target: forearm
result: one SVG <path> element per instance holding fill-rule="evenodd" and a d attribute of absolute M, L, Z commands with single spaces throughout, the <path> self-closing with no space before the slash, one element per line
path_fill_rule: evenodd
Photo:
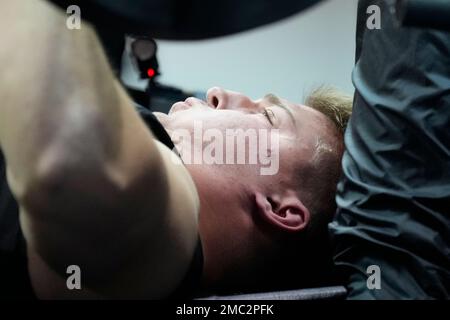
<path fill-rule="evenodd" d="M 0 143 L 6 159 L 9 184 L 21 208 L 21 223 L 28 246 L 36 249 L 56 270 L 65 270 L 56 266 L 69 260 L 66 253 L 81 264 L 92 265 L 93 257 L 97 256 L 99 268 L 105 265 L 114 265 L 111 252 L 116 252 L 116 247 L 129 242 L 125 230 L 141 217 L 139 209 L 130 203 L 142 204 L 142 197 L 131 195 L 143 182 L 135 176 L 148 177 L 140 171 L 131 172 L 131 168 L 136 168 L 138 160 L 149 165 L 140 167 L 152 175 L 157 156 L 152 151 L 151 139 L 140 138 L 145 134 L 139 125 L 139 119 L 128 102 L 127 97 L 115 80 L 93 30 L 85 22 L 80 30 L 70 30 L 66 28 L 64 13 L 59 12 L 43 0 L 0 1 L 0 35 L 3 42 L 0 48 L 0 60 L 3 70 L 0 74 Z M 111 250 L 110 237 L 118 229 L 123 236 L 123 241 Z M 119 223 L 117 217 L 123 213 L 126 206 L 135 213 Z M 95 241 L 98 250 L 77 250 L 78 246 L 88 248 Z M 149 152 L 140 158 L 133 156 L 143 148 Z M 136 140 L 125 144 L 133 134 Z M 91 273 L 96 273 L 96 269 L 90 267 Z M 147 218 L 144 223 L 154 222 Z M 153 178 L 159 181 L 157 175 L 153 174 Z M 97 228 L 101 224 L 101 233 Z"/>
<path fill-rule="evenodd" d="M 134 109 L 130 100 L 113 75 L 93 30 L 85 22 L 80 30 L 71 31 L 66 28 L 65 17 L 42 0 L 0 1 L 0 11 L 5 17 L 0 23 L 0 32 L 3 42 L 0 52 L 0 62 L 5 68 L 0 74 L 0 145 L 5 154 L 8 170 L 8 181 L 21 209 L 20 220 L 30 254 L 29 267 L 36 292 L 42 296 L 48 296 L 44 291 L 48 289 L 58 296 L 61 292 L 54 284 L 53 272 L 63 276 L 68 265 L 75 263 L 83 269 L 83 284 L 104 296 L 137 296 L 157 297 L 168 294 L 180 281 L 189 264 L 198 237 L 196 219 L 198 204 L 194 185 L 186 169 L 173 164 L 171 151 L 158 146 Z"/>
<path fill-rule="evenodd" d="M 55 152 L 55 161 L 65 161 L 68 159 L 57 159 L 57 153 L 64 155 L 66 150 L 71 150 L 71 162 L 78 161 L 72 155 L 76 155 L 86 164 L 90 161 L 101 161 L 113 151 L 107 146 L 113 146 L 117 134 L 114 128 L 118 127 L 118 118 L 111 115 L 117 114 L 119 106 L 118 88 L 94 32 L 88 24 L 83 24 L 82 30 L 70 30 L 66 28 L 65 15 L 42 0 L 1 1 L 0 10 L 3 14 L 0 23 L 0 32 L 3 42 L 0 51 L 0 60 L 3 70 L 0 74 L 0 143 L 6 158 L 10 174 L 17 190 L 21 190 L 38 172 L 46 153 Z"/>

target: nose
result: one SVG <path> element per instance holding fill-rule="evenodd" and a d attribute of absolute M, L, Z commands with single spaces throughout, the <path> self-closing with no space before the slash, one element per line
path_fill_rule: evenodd
<path fill-rule="evenodd" d="M 218 87 L 212 87 L 207 92 L 207 102 L 212 106 L 217 109 L 222 109 L 247 110 L 249 111 L 258 109 L 258 104 L 256 103 L 248 97 L 240 93 L 226 90 L 222 88 Z"/>

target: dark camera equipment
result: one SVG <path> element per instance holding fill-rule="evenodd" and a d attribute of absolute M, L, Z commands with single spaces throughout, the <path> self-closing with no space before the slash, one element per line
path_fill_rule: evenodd
<path fill-rule="evenodd" d="M 145 90 L 141 91 L 131 88 L 127 88 L 134 100 L 141 105 L 155 111 L 168 112 L 173 103 L 183 100 L 195 94 L 189 93 L 177 88 L 161 84 L 156 80 L 160 74 L 159 65 L 157 58 L 157 44 L 155 40 L 149 37 L 143 36 L 130 36 L 131 40 L 130 49 L 131 60 L 139 75 L 140 79 L 147 80 L 147 85 Z"/>

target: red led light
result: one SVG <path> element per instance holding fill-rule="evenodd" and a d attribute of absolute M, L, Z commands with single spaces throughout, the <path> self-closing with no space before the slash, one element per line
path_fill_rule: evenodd
<path fill-rule="evenodd" d="M 147 74 L 149 77 L 150 78 L 154 77 L 156 73 L 154 69 L 153 68 L 149 68 L 147 72 Z"/>

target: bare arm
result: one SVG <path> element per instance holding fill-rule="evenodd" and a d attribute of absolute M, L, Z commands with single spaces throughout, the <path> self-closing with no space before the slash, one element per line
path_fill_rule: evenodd
<path fill-rule="evenodd" d="M 129 99 L 115 80 L 93 30 L 85 22 L 81 30 L 68 30 L 65 26 L 65 16 L 44 1 L 19 0 L 0 3 L 0 32 L 4 42 L 0 49 L 0 63 L 6 68 L 0 75 L 0 144 L 5 156 L 8 168 L 8 181 L 21 207 L 21 221 L 30 253 L 30 270 L 36 290 L 42 297 L 52 297 L 62 294 L 61 290 L 51 290 L 57 277 L 64 274 L 68 265 L 77 264 L 82 268 L 84 285 L 98 296 L 125 297 L 161 297 L 169 293 L 180 281 L 189 264 L 197 236 L 196 221 L 198 202 L 193 184 L 185 169 L 171 163 L 168 150 L 156 143 L 134 110 Z"/>

